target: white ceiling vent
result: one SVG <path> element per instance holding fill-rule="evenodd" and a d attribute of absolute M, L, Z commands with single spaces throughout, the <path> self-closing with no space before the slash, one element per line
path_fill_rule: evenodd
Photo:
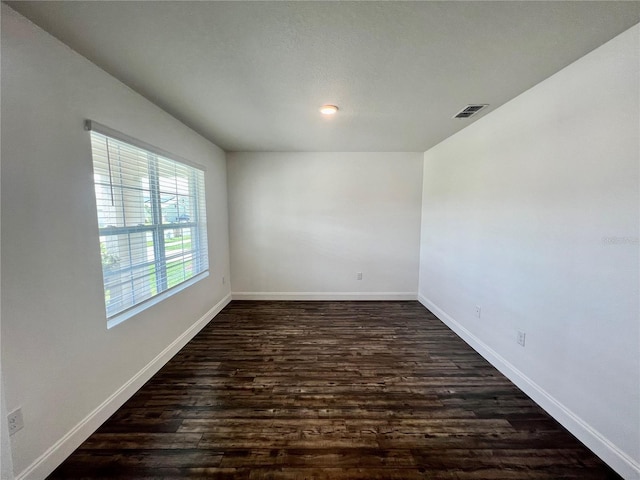
<path fill-rule="evenodd" d="M 465 107 L 452 118 L 468 118 L 476 114 L 483 109 L 489 105 L 487 104 L 470 104 Z"/>

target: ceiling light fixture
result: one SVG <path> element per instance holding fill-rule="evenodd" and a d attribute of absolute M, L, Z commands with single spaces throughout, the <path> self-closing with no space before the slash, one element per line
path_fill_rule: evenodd
<path fill-rule="evenodd" d="M 324 115 L 333 115 L 338 111 L 338 107 L 334 105 L 324 105 L 320 108 L 320 112 Z"/>

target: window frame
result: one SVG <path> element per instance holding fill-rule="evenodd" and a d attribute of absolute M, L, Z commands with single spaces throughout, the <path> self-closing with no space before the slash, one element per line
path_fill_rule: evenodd
<path fill-rule="evenodd" d="M 135 288 L 133 292 L 133 304 L 109 315 L 106 299 L 103 294 L 108 329 L 120 323 L 209 276 L 208 245 L 208 234 L 207 229 L 205 180 L 206 168 L 202 166 L 105 126 L 91 120 L 85 120 L 84 129 L 124 143 L 146 152 L 149 163 L 149 182 L 152 224 L 98 227 L 98 245 L 102 243 L 101 239 L 105 237 L 141 233 L 151 233 L 153 240 L 154 255 L 148 266 L 154 265 L 154 272 L 160 271 L 164 274 L 154 274 L 156 283 L 156 294 L 135 303 Z M 199 193 L 196 179 L 190 177 L 189 182 L 193 182 L 189 189 L 196 191 L 193 208 L 195 212 L 195 221 L 172 223 L 163 223 L 161 213 L 161 200 L 159 165 L 162 158 L 203 172 L 203 191 Z M 165 231 L 176 230 L 176 225 L 181 229 L 192 229 L 191 242 L 192 261 L 198 266 L 196 274 L 171 287 L 168 286 L 167 262 L 184 254 L 177 254 L 172 257 L 165 247 Z M 104 294 L 107 287 L 107 277 L 113 273 L 102 269 L 102 288 Z M 119 269 L 118 273 L 144 266 L 142 263 Z M 92 172 L 95 168 L 93 150 L 93 144 L 90 139 L 91 146 Z M 96 193 L 95 203 L 97 219 L 99 220 L 98 198 Z M 201 218 L 200 205 L 200 194 L 204 209 L 204 218 Z M 94 188 L 99 185 L 93 176 Z"/>

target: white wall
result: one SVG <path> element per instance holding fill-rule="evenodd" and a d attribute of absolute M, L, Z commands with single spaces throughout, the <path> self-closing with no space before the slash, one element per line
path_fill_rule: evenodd
<path fill-rule="evenodd" d="M 415 298 L 417 290 L 421 196 L 422 153 L 233 153 L 228 155 L 228 172 L 232 277 L 234 298 Z M 356 280 L 356 272 L 362 272 L 363 280 Z"/>
<path fill-rule="evenodd" d="M 638 59 L 639 30 L 636 26 L 425 153 L 419 299 L 502 369 L 524 389 L 627 478 L 640 478 L 640 463 L 639 252 L 639 84 Z M 516 329 L 526 331 L 526 348 L 516 345 Z M 475 318 L 475 305 L 481 306 L 481 319 Z"/>
<path fill-rule="evenodd" d="M 13 480 L 13 464 L 11 456 L 11 450 L 9 436 L 8 424 L 6 420 L 7 416 L 7 409 L 6 405 L 4 383 L 2 371 L 2 357 L 0 353 L 0 479 L 5 480 Z M 1 344 L 2 331 L 1 326 L 1 294 L 0 296 L 0 346 Z M 0 92 L 0 105 L 2 104 L 1 97 L 1 89 Z M 1 255 L 1 240 L 0 242 L 0 257 Z M 1 270 L 1 260 L 0 262 L 0 272 Z"/>
<path fill-rule="evenodd" d="M 222 285 L 221 276 L 229 274 L 225 153 L 2 4 L 2 336 L 2 368 L 8 411 L 22 406 L 25 428 L 11 437 L 15 472 L 30 478 L 42 478 L 62 459 L 189 337 L 202 322 L 229 293 L 228 285 Z M 207 167 L 206 188 L 211 276 L 107 331 L 104 308 L 89 136 L 83 129 L 83 120 L 89 118 Z"/>

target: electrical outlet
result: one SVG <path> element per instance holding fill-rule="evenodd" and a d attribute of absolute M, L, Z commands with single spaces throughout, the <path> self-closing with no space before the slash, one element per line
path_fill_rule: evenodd
<path fill-rule="evenodd" d="M 362 272 L 357 272 L 356 277 L 357 280 L 362 280 L 363 276 Z"/>
<path fill-rule="evenodd" d="M 480 306 L 476 306 L 475 309 L 475 314 L 477 318 L 481 318 L 481 308 Z"/>
<path fill-rule="evenodd" d="M 518 331 L 517 334 L 517 342 L 520 346 L 524 347 L 525 345 L 526 333 L 522 331 Z"/>
<path fill-rule="evenodd" d="M 222 284 L 225 285 L 225 278 L 226 277 L 222 276 Z"/>
<path fill-rule="evenodd" d="M 23 417 L 20 406 L 12 412 L 8 414 L 7 418 L 8 422 L 8 426 L 9 434 L 12 435 L 16 432 L 20 430 L 24 427 Z"/>

